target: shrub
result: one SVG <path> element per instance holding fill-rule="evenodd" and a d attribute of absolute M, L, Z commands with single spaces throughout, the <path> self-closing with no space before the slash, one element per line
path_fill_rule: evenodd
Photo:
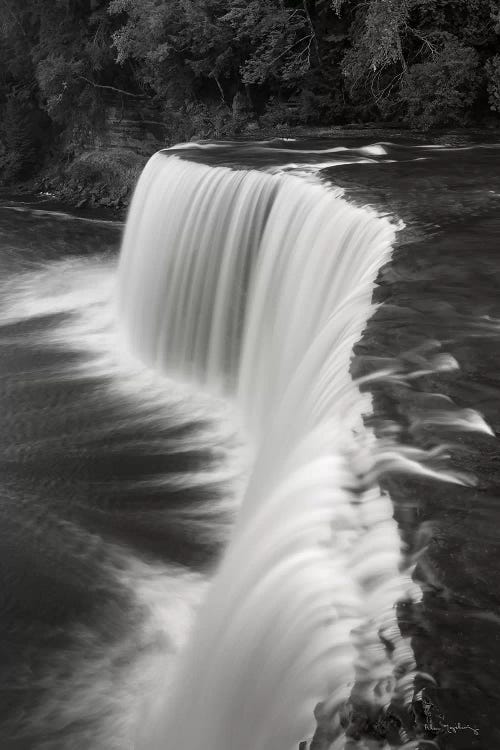
<path fill-rule="evenodd" d="M 74 201 L 79 199 L 83 202 L 96 203 L 104 205 L 117 206 L 125 202 L 134 186 L 146 162 L 146 157 L 141 156 L 129 149 L 99 149 L 85 152 L 79 156 L 66 167 L 63 174 L 56 180 L 64 185 L 59 192 L 62 198 Z"/>
<path fill-rule="evenodd" d="M 489 97 L 489 102 L 491 110 L 500 112 L 500 55 L 497 54 L 486 63 L 487 86 Z"/>
<path fill-rule="evenodd" d="M 3 154 L 0 158 L 0 164 L 2 175 L 2 180 L 5 184 L 27 178 L 33 174 L 41 163 L 42 147 L 46 138 L 46 129 L 47 123 L 43 115 L 30 98 L 30 91 L 22 90 L 18 93 L 11 94 L 6 100 L 1 131 L 1 139 L 3 143 Z"/>

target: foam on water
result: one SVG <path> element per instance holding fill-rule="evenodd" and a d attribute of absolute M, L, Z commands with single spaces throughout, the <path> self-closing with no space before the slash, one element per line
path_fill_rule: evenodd
<path fill-rule="evenodd" d="M 195 612 L 206 589 L 208 573 L 194 572 L 183 566 L 143 560 L 132 550 L 90 532 L 76 522 L 68 523 L 50 512 L 49 498 L 43 497 L 48 488 L 41 485 L 35 498 L 17 498 L 17 505 L 26 506 L 26 544 L 37 534 L 58 545 L 57 553 L 71 565 L 74 558 L 96 559 L 101 576 L 114 582 L 108 607 L 103 607 L 99 625 L 77 622 L 65 631 L 64 647 L 55 650 L 46 661 L 42 652 L 38 660 L 45 670 L 29 674 L 29 693 L 44 695 L 26 714 L 22 703 L 0 730 L 1 736 L 40 750 L 67 750 L 69 746 L 115 750 L 139 747 L 133 743 L 161 687 L 166 688 L 174 672 L 173 665 L 187 640 Z M 247 455 L 235 433 L 233 408 L 228 403 L 169 380 L 148 369 L 123 347 L 116 324 L 115 305 L 116 262 L 99 258 L 80 258 L 51 263 L 39 269 L 20 274 L 3 287 L 0 311 L 0 331 L 20 323 L 34 324 L 19 336 L 19 346 L 36 351 L 51 350 L 77 354 L 77 358 L 63 359 L 61 365 L 38 373 L 39 382 L 52 379 L 71 382 L 76 389 L 81 381 L 90 395 L 97 389 L 103 409 L 113 400 L 120 404 L 119 422 L 109 425 L 108 444 L 120 451 L 127 447 L 118 437 L 124 425 L 129 433 L 146 427 L 150 437 L 143 448 L 160 456 L 198 451 L 211 454 L 212 466 L 129 481 L 139 495 L 142 482 L 165 491 L 202 488 L 208 499 L 189 507 L 168 509 L 169 522 L 213 546 L 226 541 L 246 471 Z M 121 590 L 128 596 L 128 606 L 115 604 Z M 164 425 L 181 431 L 173 438 L 165 437 Z M 12 458 L 16 460 L 23 447 L 21 443 L 11 446 Z M 98 425 L 86 439 L 103 440 Z M 78 444 L 78 435 L 70 436 L 66 451 Z M 60 449 L 61 435 L 53 436 L 54 448 Z M 143 447 L 137 438 L 132 445 L 137 453 Z M 22 671 L 17 678 L 23 690 L 26 686 Z M 115 518 L 119 524 L 120 500 Z M 135 509 L 140 523 L 141 506 Z M 44 449 L 51 449 L 46 437 Z M 109 638 L 102 635 L 109 627 Z M 40 566 L 46 561 L 41 553 Z M 157 515 L 165 510 L 159 505 Z"/>

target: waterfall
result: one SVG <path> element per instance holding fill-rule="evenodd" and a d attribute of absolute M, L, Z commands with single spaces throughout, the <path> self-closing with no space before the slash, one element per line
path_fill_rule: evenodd
<path fill-rule="evenodd" d="M 370 316 L 372 288 L 380 266 L 389 259 L 395 230 L 388 220 L 346 202 L 338 191 L 296 176 L 207 166 L 159 153 L 147 164 L 133 198 L 122 247 L 119 274 L 119 316 L 129 347 L 140 360 L 169 376 L 233 400 L 255 454 L 228 548 L 216 571 L 169 689 L 159 687 L 154 703 L 145 714 L 136 745 L 141 750 L 291 750 L 314 732 L 314 707 L 322 700 L 341 743 L 340 715 L 351 694 L 380 694 L 380 685 L 392 682 L 392 668 L 377 636 L 389 613 L 406 582 L 398 574 L 400 545 L 389 499 L 375 487 L 365 490 L 361 482 L 373 470 L 372 437 L 362 424 L 371 402 L 358 391 L 349 374 L 353 348 Z"/>

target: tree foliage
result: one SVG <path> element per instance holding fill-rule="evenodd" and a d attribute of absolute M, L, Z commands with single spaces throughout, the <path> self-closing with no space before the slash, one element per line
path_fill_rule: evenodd
<path fill-rule="evenodd" d="M 484 122 L 500 113 L 500 0 L 50 0 L 0 0 L 0 140 L 4 163 L 7 150 L 27 153 L 21 173 L 37 162 L 32 153 L 51 133 L 53 145 L 71 151 L 99 124 L 109 96 L 154 106 L 160 119 L 171 126 L 171 137 L 231 133 L 254 121 L 270 127 L 277 124 L 341 124 L 347 121 L 395 121 L 419 128 Z M 24 145 L 12 141 L 15 131 L 24 132 Z"/>
<path fill-rule="evenodd" d="M 401 97 L 406 109 L 406 119 L 412 124 L 425 129 L 435 126 L 452 124 L 459 125 L 467 122 L 469 113 L 479 90 L 480 79 L 479 70 L 479 55 L 473 48 L 465 45 L 452 35 L 442 34 L 436 39 L 432 38 L 433 54 L 424 62 L 418 62 L 411 66 L 402 82 L 401 89 Z"/>

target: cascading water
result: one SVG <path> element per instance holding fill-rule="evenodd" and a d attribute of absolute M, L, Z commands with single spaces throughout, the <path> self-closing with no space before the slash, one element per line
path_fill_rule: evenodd
<path fill-rule="evenodd" d="M 374 465 L 362 418 L 371 406 L 352 383 L 349 372 L 352 350 L 370 316 L 372 288 L 377 272 L 390 255 L 395 230 L 388 220 L 353 206 L 318 182 L 287 175 L 208 167 L 159 153 L 151 159 L 138 184 L 129 215 L 120 262 L 119 315 L 132 351 L 152 367 L 233 399 L 255 453 L 231 541 L 200 610 L 191 638 L 167 690 L 156 695 L 136 742 L 141 749 L 180 748 L 189 750 L 291 750 L 314 731 L 313 709 L 329 695 L 325 710 L 336 718 L 352 693 L 364 694 L 392 679 L 392 668 L 378 639 L 379 628 L 394 626 L 393 604 L 409 582 L 398 574 L 400 545 L 389 499 L 375 489 L 363 492 L 360 483 Z M 390 688 L 378 702 L 389 702 Z"/>

